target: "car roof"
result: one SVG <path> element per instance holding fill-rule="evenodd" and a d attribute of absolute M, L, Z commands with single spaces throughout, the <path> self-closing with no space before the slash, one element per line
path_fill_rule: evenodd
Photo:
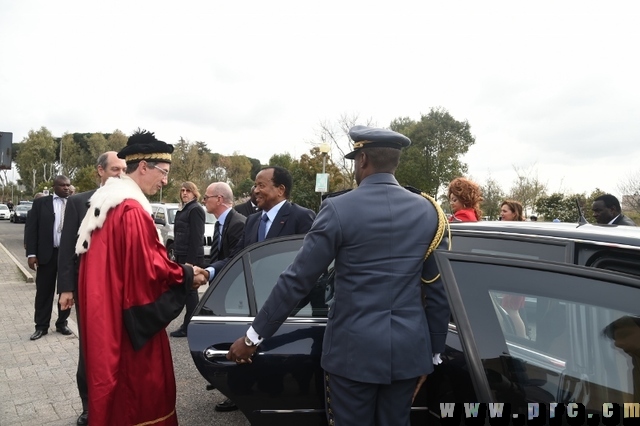
<path fill-rule="evenodd" d="M 640 227 L 611 225 L 587 224 L 580 226 L 576 223 L 530 222 L 504 221 L 482 221 L 478 222 L 460 222 L 451 224 L 452 234 L 476 233 L 533 235 L 576 240 L 592 241 L 606 243 L 623 244 L 640 248 Z"/>
<path fill-rule="evenodd" d="M 5 204 L 0 204 L 0 208 L 7 208 L 8 210 L 8 206 Z"/>
<path fill-rule="evenodd" d="M 151 206 L 163 206 L 167 208 L 179 208 L 179 204 L 177 203 L 151 203 Z"/>

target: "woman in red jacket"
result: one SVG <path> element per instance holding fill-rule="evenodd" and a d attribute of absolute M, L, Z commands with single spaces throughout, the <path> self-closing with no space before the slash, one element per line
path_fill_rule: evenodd
<path fill-rule="evenodd" d="M 449 219 L 450 222 L 472 222 L 479 221 L 482 215 L 479 205 L 483 199 L 479 185 L 472 181 L 463 177 L 459 177 L 452 180 L 449 185 L 448 192 L 448 196 L 453 215 Z"/>

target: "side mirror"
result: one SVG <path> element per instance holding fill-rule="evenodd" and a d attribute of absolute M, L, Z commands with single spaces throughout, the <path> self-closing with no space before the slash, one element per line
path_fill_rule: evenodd
<path fill-rule="evenodd" d="M 155 224 L 160 224 L 158 225 L 166 226 L 166 221 L 164 219 L 155 217 L 154 220 Z"/>

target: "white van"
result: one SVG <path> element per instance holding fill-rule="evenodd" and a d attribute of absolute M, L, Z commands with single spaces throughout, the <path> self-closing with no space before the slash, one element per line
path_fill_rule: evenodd
<path fill-rule="evenodd" d="M 174 225 L 176 213 L 179 209 L 179 204 L 175 203 L 152 203 L 152 213 L 156 226 L 161 234 L 161 239 L 167 250 L 167 254 L 170 259 L 176 261 L 173 244 L 174 240 Z M 211 245 L 216 219 L 214 215 L 206 212 L 204 206 L 201 207 L 205 210 L 205 230 L 203 238 L 205 262 L 210 255 Z"/>

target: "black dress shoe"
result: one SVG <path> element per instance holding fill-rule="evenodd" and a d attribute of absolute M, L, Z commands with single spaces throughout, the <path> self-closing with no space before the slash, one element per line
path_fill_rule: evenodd
<path fill-rule="evenodd" d="M 30 336 L 30 340 L 36 340 L 47 334 L 49 332 L 46 330 L 37 330 Z"/>
<path fill-rule="evenodd" d="M 89 424 L 88 419 L 88 411 L 86 410 L 84 410 L 78 418 L 77 421 L 77 425 L 80 426 L 88 425 Z"/>
<path fill-rule="evenodd" d="M 181 327 L 176 330 L 170 333 L 170 336 L 173 337 L 187 337 L 187 332 L 185 328 Z"/>
<path fill-rule="evenodd" d="M 237 405 L 230 400 L 231 399 L 227 399 L 222 402 L 215 405 L 215 411 L 221 412 L 225 412 L 234 411 L 238 409 Z"/>
<path fill-rule="evenodd" d="M 64 335 L 71 335 L 74 333 L 66 326 L 62 326 L 64 327 L 60 327 L 56 328 L 56 332 L 60 333 Z"/>

